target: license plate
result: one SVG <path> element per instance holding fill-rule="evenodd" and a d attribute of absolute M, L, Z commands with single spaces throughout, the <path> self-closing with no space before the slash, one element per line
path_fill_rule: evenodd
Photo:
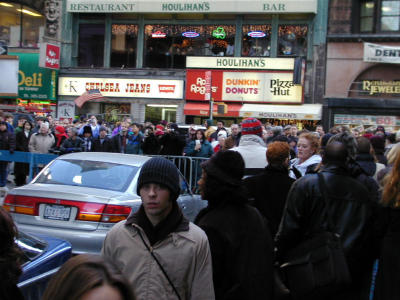
<path fill-rule="evenodd" d="M 68 221 L 70 217 L 71 209 L 71 207 L 67 207 L 59 205 L 46 205 L 45 207 L 44 216 L 42 216 L 46 219 L 59 220 Z"/>

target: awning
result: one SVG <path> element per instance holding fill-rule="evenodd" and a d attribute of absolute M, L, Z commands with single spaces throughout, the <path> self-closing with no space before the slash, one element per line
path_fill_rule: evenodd
<path fill-rule="evenodd" d="M 291 105 L 281 105 L 259 104 L 243 104 L 239 116 L 242 117 L 268 118 L 285 119 L 312 120 L 321 120 L 322 116 L 322 104 L 313 104 Z"/>
<path fill-rule="evenodd" d="M 208 102 L 204 103 L 205 102 L 194 103 L 196 102 L 189 102 L 185 104 L 184 109 L 184 114 L 187 115 L 204 116 L 208 116 L 209 114 L 209 106 L 210 106 Z M 242 106 L 241 104 L 229 104 L 225 103 L 227 106 L 227 113 L 225 114 L 218 114 L 217 111 L 217 106 L 218 102 L 214 103 L 213 110 L 213 115 L 222 117 L 226 116 L 227 117 L 239 117 L 239 112 Z"/>

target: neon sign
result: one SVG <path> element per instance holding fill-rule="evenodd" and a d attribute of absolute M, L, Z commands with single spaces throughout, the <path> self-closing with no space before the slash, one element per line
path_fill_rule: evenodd
<path fill-rule="evenodd" d="M 226 35 L 226 33 L 223 27 L 218 27 L 217 29 L 213 30 L 212 35 L 214 37 L 218 39 L 225 39 Z"/>
<path fill-rule="evenodd" d="M 182 36 L 189 38 L 194 38 L 199 36 L 200 34 L 196 32 L 194 32 L 188 31 L 190 32 L 186 32 L 182 33 Z"/>
<path fill-rule="evenodd" d="M 266 34 L 264 32 L 260 31 L 252 31 L 247 34 L 247 35 L 253 38 L 261 38 L 266 36 Z"/>
<path fill-rule="evenodd" d="M 152 33 L 152 38 L 165 38 L 167 34 L 160 31 L 155 31 L 157 32 Z"/>

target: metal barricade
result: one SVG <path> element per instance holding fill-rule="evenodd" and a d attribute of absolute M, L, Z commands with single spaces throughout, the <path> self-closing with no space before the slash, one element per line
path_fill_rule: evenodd
<path fill-rule="evenodd" d="M 151 155 L 147 155 L 152 157 L 157 156 L 164 157 L 168 159 L 173 162 L 180 171 L 185 178 L 188 184 L 191 191 L 197 194 L 198 190 L 198 183 L 197 183 L 200 178 L 201 174 L 201 163 L 209 159 L 209 158 L 198 157 L 182 156 L 171 156 Z"/>

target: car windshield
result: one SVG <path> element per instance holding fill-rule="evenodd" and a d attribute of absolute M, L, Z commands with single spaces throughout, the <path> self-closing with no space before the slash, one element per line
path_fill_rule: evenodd
<path fill-rule="evenodd" d="M 44 252 L 47 246 L 47 243 L 32 236 L 26 234 L 22 232 L 19 232 L 18 237 L 15 242 L 22 251 L 24 254 L 22 258 L 22 264 L 33 260 Z"/>
<path fill-rule="evenodd" d="M 64 159 L 58 159 L 51 164 L 37 179 L 34 183 L 57 184 L 104 189 L 123 192 L 127 189 L 133 178 L 140 168 L 136 166 L 97 161 Z"/>

